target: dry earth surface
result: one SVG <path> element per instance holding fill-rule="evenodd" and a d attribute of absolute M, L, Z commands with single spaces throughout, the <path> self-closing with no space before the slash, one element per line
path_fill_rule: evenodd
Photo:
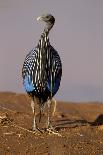
<path fill-rule="evenodd" d="M 47 132 L 41 133 L 40 132 L 34 133 L 31 128 L 32 128 L 32 123 L 33 119 L 32 114 L 30 103 L 30 98 L 25 94 L 19 94 L 7 92 L 1 92 L 0 95 L 0 155 L 103 155 L 103 103 L 91 102 L 93 103 L 75 103 L 67 102 L 69 103 L 62 102 L 58 102 L 56 111 L 52 122 L 54 127 L 55 127 L 59 134 L 55 135 L 56 134 L 48 134 Z M 45 110 L 40 124 L 38 125 L 43 129 L 45 124 L 46 118 L 46 113 L 47 109 L 45 106 Z M 37 122 L 39 115 L 37 112 Z M 38 112 L 38 106 L 37 109 Z"/>

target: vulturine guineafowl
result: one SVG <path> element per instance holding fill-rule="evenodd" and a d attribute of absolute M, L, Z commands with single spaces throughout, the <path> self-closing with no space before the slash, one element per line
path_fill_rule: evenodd
<path fill-rule="evenodd" d="M 31 105 L 33 112 L 34 117 L 33 124 L 33 130 L 39 129 L 38 128 L 36 121 L 35 110 L 35 104 L 36 102 L 39 103 L 40 111 L 40 117 L 44 105 L 47 101 L 48 107 L 48 111 L 47 128 L 48 132 L 52 128 L 49 113 L 51 102 L 54 102 L 53 97 L 57 92 L 59 88 L 62 74 L 62 67 L 61 60 L 57 51 L 51 46 L 48 35 L 49 35 L 49 32 L 53 26 L 55 22 L 55 18 L 50 14 L 46 14 L 37 18 L 37 20 L 41 20 L 45 22 L 46 24 L 44 30 L 36 47 L 32 49 L 26 57 L 24 62 L 22 70 L 23 84 L 26 91 L 31 97 L 32 98 Z"/>

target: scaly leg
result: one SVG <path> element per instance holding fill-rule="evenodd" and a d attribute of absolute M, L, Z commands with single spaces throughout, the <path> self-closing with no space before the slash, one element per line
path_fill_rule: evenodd
<path fill-rule="evenodd" d="M 38 131 L 42 133 L 44 133 L 37 127 L 36 118 L 35 105 L 35 104 L 37 101 L 35 97 L 31 102 L 31 106 L 33 113 L 33 131 L 36 131 L 34 132 Z"/>
<path fill-rule="evenodd" d="M 57 103 L 55 99 L 53 98 L 52 97 L 51 104 L 51 117 L 53 117 L 56 110 L 56 107 Z"/>
<path fill-rule="evenodd" d="M 35 108 L 35 104 L 33 99 L 31 102 L 31 106 L 33 113 L 33 131 L 37 130 L 36 129 L 36 119 Z"/>
<path fill-rule="evenodd" d="M 51 124 L 51 120 L 54 115 L 54 114 L 56 110 L 56 101 L 53 97 L 52 100 L 48 100 L 47 104 L 48 106 L 48 113 L 47 118 L 48 116 L 47 124 L 47 128 L 53 128 Z"/>
<path fill-rule="evenodd" d="M 51 127 L 50 112 L 50 108 L 51 104 L 50 106 L 51 102 L 49 99 L 47 102 L 48 107 L 47 118 L 47 129 L 50 129 Z"/>
<path fill-rule="evenodd" d="M 51 123 L 51 118 L 54 114 L 56 107 L 56 100 L 52 99 L 53 100 L 48 100 L 47 105 L 48 103 L 48 114 L 47 118 L 48 116 L 47 123 L 47 130 L 49 134 L 52 133 L 50 134 L 54 134 L 60 136 L 62 136 L 56 131 L 55 130 L 52 126 Z M 53 106 L 52 109 L 52 113 L 51 110 L 51 106 Z"/>

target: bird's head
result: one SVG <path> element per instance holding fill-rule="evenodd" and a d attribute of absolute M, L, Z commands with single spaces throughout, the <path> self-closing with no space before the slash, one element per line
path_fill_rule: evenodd
<path fill-rule="evenodd" d="M 46 28 L 49 30 L 52 28 L 55 22 L 55 18 L 50 14 L 47 14 L 40 16 L 36 19 L 39 20 L 44 21 L 46 24 Z"/>

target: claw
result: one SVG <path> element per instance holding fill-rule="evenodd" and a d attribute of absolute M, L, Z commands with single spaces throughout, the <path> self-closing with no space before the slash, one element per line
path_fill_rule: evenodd
<path fill-rule="evenodd" d="M 50 134 L 56 135 L 62 137 L 62 136 L 59 132 L 58 134 L 58 130 L 57 132 L 53 127 L 51 128 L 47 128 L 46 130 L 50 136 Z"/>
<path fill-rule="evenodd" d="M 41 130 L 37 127 L 34 129 L 33 127 L 33 132 L 36 133 L 42 133 L 43 135 L 43 131 Z"/>

